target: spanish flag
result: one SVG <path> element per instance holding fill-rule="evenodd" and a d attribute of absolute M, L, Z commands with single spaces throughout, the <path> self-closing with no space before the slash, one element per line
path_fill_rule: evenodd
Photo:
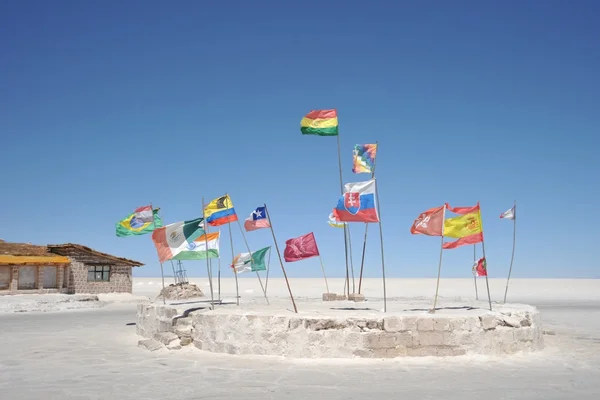
<path fill-rule="evenodd" d="M 204 215 L 208 224 L 212 226 L 220 226 L 228 223 L 237 221 L 238 218 L 229 195 L 225 195 L 211 201 L 205 208 Z"/>
<path fill-rule="evenodd" d="M 331 109 L 327 110 L 314 110 L 309 112 L 301 121 L 301 130 L 302 134 L 308 134 L 322 136 L 334 136 L 338 135 L 338 121 L 336 109 Z"/>
<path fill-rule="evenodd" d="M 483 232 L 479 205 L 472 207 L 464 207 L 452 208 L 447 205 L 447 209 L 454 212 L 464 214 L 460 216 L 445 219 L 443 235 L 452 238 L 457 238 L 458 240 L 451 242 L 446 242 L 442 245 L 444 249 L 453 249 L 461 246 L 479 243 L 483 241 Z"/>

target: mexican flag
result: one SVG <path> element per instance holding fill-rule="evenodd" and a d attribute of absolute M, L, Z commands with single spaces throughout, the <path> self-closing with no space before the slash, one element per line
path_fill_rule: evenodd
<path fill-rule="evenodd" d="M 175 260 L 202 260 L 208 258 L 219 258 L 219 244 L 220 234 L 218 231 L 213 233 L 207 233 L 188 243 L 186 249 L 182 251 L 173 258 Z"/>
<path fill-rule="evenodd" d="M 196 239 L 205 233 L 203 226 L 203 217 L 198 219 L 174 223 L 158 229 L 154 230 L 152 234 L 152 239 L 157 250 L 159 261 L 164 262 L 171 259 L 188 248 L 188 244 Z"/>

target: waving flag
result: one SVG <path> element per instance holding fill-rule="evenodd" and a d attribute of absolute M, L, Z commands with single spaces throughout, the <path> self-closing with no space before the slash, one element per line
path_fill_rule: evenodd
<path fill-rule="evenodd" d="M 332 213 L 329 214 L 328 223 L 329 225 L 336 228 L 343 228 L 345 224 L 346 223 L 341 223 L 336 220 L 334 214 Z"/>
<path fill-rule="evenodd" d="M 473 274 L 478 277 L 487 276 L 487 266 L 486 259 L 482 258 L 473 264 Z"/>
<path fill-rule="evenodd" d="M 516 218 L 515 207 L 513 206 L 512 208 L 506 211 L 500 215 L 500 218 L 503 219 L 513 220 Z"/>
<path fill-rule="evenodd" d="M 158 229 L 152 233 L 152 239 L 158 252 L 159 261 L 162 262 L 169 260 L 188 248 L 188 243 L 193 241 L 206 232 L 202 227 L 203 218 L 198 219 L 174 223 Z"/>
<path fill-rule="evenodd" d="M 206 233 L 194 240 L 188 243 L 185 249 L 171 259 L 178 260 L 200 260 L 208 258 L 219 258 L 219 244 L 220 232 L 215 232 L 213 233 Z"/>
<path fill-rule="evenodd" d="M 266 211 L 265 207 L 257 207 L 244 222 L 244 227 L 247 232 L 256 230 L 264 228 L 268 228 L 271 226 L 268 219 L 266 215 Z"/>
<path fill-rule="evenodd" d="M 237 215 L 230 197 L 226 195 L 213 200 L 205 207 L 204 215 L 208 224 L 212 226 L 220 226 L 228 223 L 237 221 L 238 219 Z"/>
<path fill-rule="evenodd" d="M 308 134 L 322 136 L 334 136 L 338 135 L 338 124 L 337 111 L 333 108 L 328 110 L 314 110 L 308 113 L 301 121 L 301 130 L 302 134 Z"/>
<path fill-rule="evenodd" d="M 445 206 L 432 208 L 420 214 L 418 218 L 414 222 L 410 230 L 411 234 L 422 234 L 430 236 L 441 236 L 443 231 L 444 220 Z"/>
<path fill-rule="evenodd" d="M 302 260 L 320 255 L 314 235 L 312 232 L 296 238 L 290 239 L 286 241 L 286 247 L 284 251 L 284 257 L 286 262 L 293 262 Z"/>
<path fill-rule="evenodd" d="M 131 214 L 116 224 L 116 237 L 124 237 L 147 234 L 164 225 L 158 214 L 158 209 L 152 210 L 151 206 L 144 206 L 138 208 Z"/>
<path fill-rule="evenodd" d="M 374 166 L 377 150 L 378 144 L 364 144 L 362 145 L 358 144 L 354 146 L 353 155 L 353 165 L 352 172 L 356 174 L 363 173 L 373 173 Z"/>
<path fill-rule="evenodd" d="M 453 208 L 446 205 L 447 209 L 463 215 L 458 217 L 448 218 L 444 221 L 444 236 L 452 238 L 458 238 L 458 240 L 451 242 L 446 242 L 442 245 L 444 249 L 452 249 L 466 245 L 479 243 L 483 241 L 483 233 L 479 203 L 477 206 L 471 207 L 461 207 Z"/>
<path fill-rule="evenodd" d="M 251 253 L 242 253 L 238 255 L 234 258 L 232 266 L 236 271 L 236 273 L 262 271 L 266 270 L 265 256 L 270 249 L 270 246 L 265 248 L 255 251 Z"/>
<path fill-rule="evenodd" d="M 339 198 L 337 206 L 333 211 L 334 218 L 340 222 L 380 222 L 375 204 L 375 178 L 364 182 L 349 183 L 345 184 L 344 195 Z"/>

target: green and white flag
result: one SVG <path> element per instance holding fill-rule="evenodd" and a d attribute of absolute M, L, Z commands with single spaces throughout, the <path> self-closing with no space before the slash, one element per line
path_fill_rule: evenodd
<path fill-rule="evenodd" d="M 249 253 L 242 253 L 238 255 L 234 258 L 232 267 L 236 270 L 237 273 L 260 271 L 265 271 L 266 269 L 265 257 L 271 246 Z"/>

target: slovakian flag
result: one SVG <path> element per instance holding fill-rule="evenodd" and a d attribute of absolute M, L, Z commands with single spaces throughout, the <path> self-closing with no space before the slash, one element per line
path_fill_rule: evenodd
<path fill-rule="evenodd" d="M 430 236 L 441 236 L 443 232 L 445 206 L 431 208 L 420 214 L 418 218 L 414 222 L 410 230 L 411 234 L 422 234 Z"/>
<path fill-rule="evenodd" d="M 290 239 L 286 241 L 286 247 L 284 251 L 284 258 L 286 262 L 293 262 L 302 260 L 320 255 L 315 238 L 312 232 L 296 238 Z"/>
<path fill-rule="evenodd" d="M 473 268 L 472 268 L 474 276 L 480 277 L 487 276 L 487 263 L 485 258 L 482 258 L 473 264 Z"/>
<path fill-rule="evenodd" d="M 247 232 L 256 230 L 264 228 L 268 228 L 271 226 L 268 219 L 266 215 L 266 211 L 265 207 L 257 207 L 244 222 L 244 227 Z"/>
<path fill-rule="evenodd" d="M 506 219 L 513 220 L 516 218 L 516 211 L 514 205 L 512 208 L 506 211 L 500 215 L 501 220 L 502 219 Z"/>
<path fill-rule="evenodd" d="M 336 208 L 332 211 L 337 222 L 379 222 L 379 219 L 375 201 L 375 178 L 367 181 L 361 182 L 349 183 L 345 184 L 344 193 L 339 199 Z"/>

